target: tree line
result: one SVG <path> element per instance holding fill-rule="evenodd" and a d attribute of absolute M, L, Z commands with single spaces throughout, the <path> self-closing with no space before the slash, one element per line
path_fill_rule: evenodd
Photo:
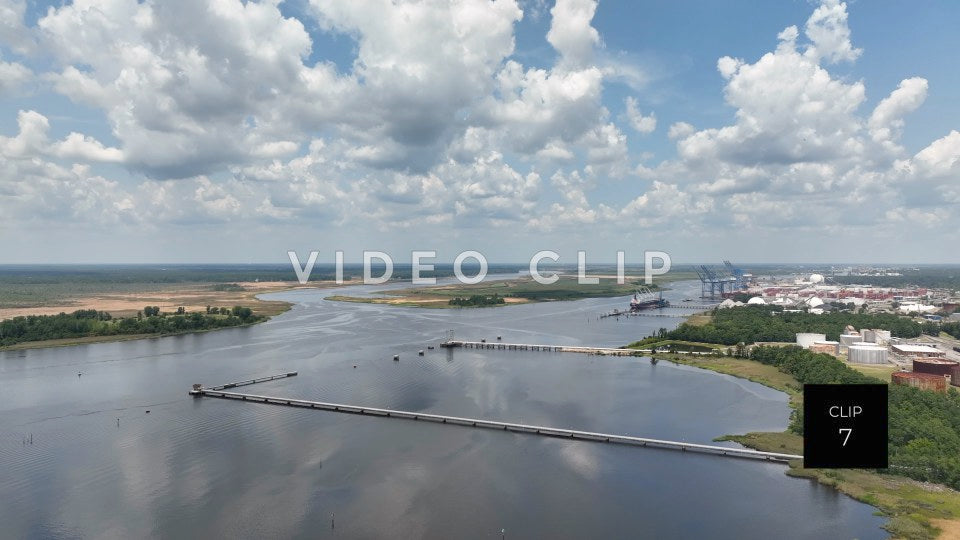
<path fill-rule="evenodd" d="M 888 441 L 890 467 L 885 472 L 924 481 L 932 481 L 960 490 L 960 393 L 952 388 L 947 394 L 898 385 L 889 385 L 889 404 Z M 831 355 L 813 352 L 796 347 L 775 347 L 762 346 L 752 349 L 750 359 L 766 364 L 776 366 L 779 370 L 792 376 L 803 384 L 882 384 L 886 382 L 852 369 Z M 802 435 L 803 431 L 802 409 L 795 409 L 789 430 Z"/>
<path fill-rule="evenodd" d="M 796 333 L 806 332 L 823 333 L 827 339 L 836 341 L 847 325 L 853 325 L 856 329 L 871 328 L 890 330 L 893 337 L 911 338 L 920 336 L 923 326 L 913 320 L 892 314 L 826 313 L 819 315 L 802 312 L 784 312 L 782 306 L 753 305 L 713 310 L 712 319 L 708 324 L 698 326 L 685 323 L 670 332 L 664 329 L 655 335 L 633 344 L 642 346 L 666 339 L 730 345 L 759 342 L 794 342 Z"/>
<path fill-rule="evenodd" d="M 957 339 L 960 339 L 960 322 L 949 322 L 940 324 L 937 329 L 948 334 Z M 931 334 L 932 335 L 938 335 L 936 334 Z"/>
<path fill-rule="evenodd" d="M 487 306 L 505 304 L 505 299 L 498 294 L 491 295 L 493 296 L 481 295 L 472 295 L 468 298 L 458 297 L 451 299 L 447 304 L 454 306 L 464 307 Z"/>
<path fill-rule="evenodd" d="M 147 306 L 134 317 L 115 318 L 108 312 L 92 310 L 79 310 L 69 314 L 24 316 L 0 321 L 0 347 L 26 342 L 99 336 L 147 334 L 169 334 L 238 326 L 258 322 L 266 318 L 254 314 L 250 308 L 236 306 L 223 314 L 188 312 L 181 308 L 177 314 L 163 314 L 157 306 Z"/>

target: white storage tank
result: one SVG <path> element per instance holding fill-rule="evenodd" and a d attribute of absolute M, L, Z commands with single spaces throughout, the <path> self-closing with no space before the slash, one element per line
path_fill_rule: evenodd
<path fill-rule="evenodd" d="M 843 353 L 849 346 L 854 344 L 863 342 L 863 337 L 859 333 L 855 334 L 842 334 L 840 337 L 840 349 Z"/>
<path fill-rule="evenodd" d="M 796 333 L 796 344 L 804 349 L 808 348 L 815 343 L 826 341 L 826 334 L 810 333 Z"/>
<path fill-rule="evenodd" d="M 863 341 L 869 341 L 876 344 L 885 345 L 891 341 L 891 331 L 887 330 L 878 329 L 874 329 L 870 331 L 873 335 L 873 339 L 866 339 Z"/>
<path fill-rule="evenodd" d="M 888 351 L 886 347 L 873 344 L 861 343 L 857 343 L 849 345 L 848 352 L 848 359 L 850 363 L 869 364 L 886 364 L 888 361 Z"/>

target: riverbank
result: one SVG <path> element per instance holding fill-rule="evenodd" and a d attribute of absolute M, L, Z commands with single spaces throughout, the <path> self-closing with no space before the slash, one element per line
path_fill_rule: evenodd
<path fill-rule="evenodd" d="M 960 526 L 960 493 L 947 487 L 867 470 L 853 469 L 803 469 L 801 461 L 790 463 L 787 475 L 811 479 L 879 509 L 889 520 L 885 527 L 895 538 L 924 539 L 953 539 Z M 657 353 L 656 357 L 750 380 L 787 393 L 792 408 L 802 407 L 802 385 L 793 377 L 770 365 L 766 365 L 749 359 L 696 357 Z M 785 432 L 756 432 L 738 435 L 729 435 L 716 439 L 733 441 L 757 450 L 802 454 L 803 438 L 795 433 Z"/>
<path fill-rule="evenodd" d="M 6 346 L 0 346 L 0 352 L 47 348 L 55 348 L 102 343 L 106 343 L 179 336 L 190 334 L 200 334 L 234 328 L 247 328 L 265 322 L 272 317 L 265 315 L 263 319 L 248 323 L 222 327 L 162 333 L 149 333 L 122 335 L 85 336 L 81 337 L 45 340 L 24 342 Z M 289 310 L 292 304 L 287 304 L 286 309 L 277 312 L 277 314 Z"/>
<path fill-rule="evenodd" d="M 79 284 L 69 290 L 59 291 L 54 295 L 34 296 L 35 301 L 31 302 L 28 298 L 0 303 L 0 320 L 33 315 L 53 315 L 81 310 L 106 311 L 119 318 L 134 316 L 146 306 L 159 306 L 163 312 L 171 312 L 180 307 L 193 312 L 204 312 L 207 306 L 218 308 L 240 305 L 251 307 L 256 314 L 270 317 L 285 312 L 289 307 L 288 303 L 259 299 L 260 294 L 291 290 L 299 288 L 329 288 L 337 285 L 331 281 L 320 281 L 302 285 L 297 282 L 241 282 L 227 283 L 199 282 L 170 284 L 160 283 L 127 283 L 83 285 Z"/>
<path fill-rule="evenodd" d="M 627 276 L 627 283 L 617 285 L 615 276 L 587 276 L 599 279 L 599 284 L 580 284 L 576 276 L 562 275 L 554 284 L 544 285 L 536 282 L 530 277 L 513 278 L 470 285 L 460 283 L 425 287 L 417 287 L 375 292 L 376 296 L 346 296 L 338 295 L 327 297 L 328 300 L 438 309 L 469 307 L 497 307 L 537 302 L 562 301 L 606 297 L 627 296 L 644 286 L 641 276 Z M 464 306 L 451 304 L 452 299 L 466 299 L 471 297 L 501 298 L 504 302 Z M 672 276 L 658 276 L 656 288 L 672 281 L 687 279 L 686 275 Z"/>
<path fill-rule="evenodd" d="M 119 334 L 84 336 L 21 342 L 11 345 L 0 346 L 0 351 L 13 351 L 31 349 L 39 349 L 59 347 L 70 347 L 76 345 L 89 345 L 95 343 L 106 343 L 175 336 L 180 336 L 188 334 L 202 334 L 230 328 L 245 328 L 265 322 L 271 319 L 273 315 L 267 315 L 254 311 L 256 320 L 239 324 L 185 330 L 170 332 L 156 332 L 133 334 Z M 287 302 L 270 302 L 269 312 L 277 315 L 290 309 L 294 305 Z"/>

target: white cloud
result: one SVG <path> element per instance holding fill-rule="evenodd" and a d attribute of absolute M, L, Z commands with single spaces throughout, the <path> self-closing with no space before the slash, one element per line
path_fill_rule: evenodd
<path fill-rule="evenodd" d="M 853 47 L 850 40 L 850 30 L 847 23 L 848 15 L 846 9 L 846 4 L 837 0 L 823 0 L 808 20 L 804 31 L 812 43 L 807 49 L 806 55 L 814 61 L 824 59 L 830 62 L 855 61 L 863 51 Z"/>
<path fill-rule="evenodd" d="M 671 125 L 668 131 L 668 137 L 671 139 L 685 138 L 695 132 L 696 128 L 692 125 L 686 122 L 677 122 Z"/>
<path fill-rule="evenodd" d="M 29 31 L 24 25 L 24 17 L 26 10 L 26 2 L 22 0 L 0 0 L 0 44 L 5 44 L 18 53 L 25 54 L 32 51 L 34 47 L 33 39 Z"/>
<path fill-rule="evenodd" d="M 301 61 L 310 51 L 310 40 L 300 21 L 282 17 L 275 4 L 225 1 L 206 6 L 199 2 L 177 1 L 141 4 L 133 0 L 119 0 L 107 3 L 80 0 L 52 10 L 37 22 L 42 43 L 65 67 L 50 77 L 57 90 L 75 100 L 104 109 L 129 165 L 159 177 L 181 177 L 222 167 L 226 163 L 244 160 L 252 152 L 249 141 L 268 144 L 289 127 L 289 118 L 275 117 L 290 102 L 291 92 L 307 93 L 301 88 L 324 77 L 336 88 L 329 66 L 305 67 Z M 314 106 L 322 108 L 323 100 L 318 98 Z M 86 66 L 82 71 L 75 64 Z"/>
<path fill-rule="evenodd" d="M 942 177 L 953 175 L 960 175 L 960 132 L 952 130 L 949 134 L 933 142 L 914 156 L 913 163 L 917 173 L 919 176 Z M 954 176 L 952 180 L 956 181 L 958 177 Z"/>
<path fill-rule="evenodd" d="M 64 140 L 53 144 L 50 150 L 53 155 L 60 158 L 71 160 L 120 163 L 124 160 L 123 152 L 118 149 L 106 147 L 100 142 L 93 138 L 72 131 Z"/>
<path fill-rule="evenodd" d="M 10 158 L 30 158 L 46 152 L 47 132 L 49 128 L 49 120 L 42 114 L 32 111 L 20 111 L 17 116 L 18 134 L 12 138 L 0 137 L 0 155 Z"/>
<path fill-rule="evenodd" d="M 83 162 L 120 162 L 124 159 L 122 152 L 115 148 L 106 147 L 96 139 L 74 132 L 70 133 L 64 140 L 51 143 L 48 138 L 49 120 L 43 115 L 35 111 L 19 111 L 17 120 L 19 133 L 13 138 L 0 137 L 0 156 L 17 159 L 31 159 L 45 157 L 50 157 Z"/>
<path fill-rule="evenodd" d="M 568 68 L 578 69 L 589 65 L 594 56 L 594 49 L 600 42 L 599 32 L 591 25 L 597 6 L 596 0 L 557 0 L 551 11 L 552 19 L 551 27 L 547 34 L 547 40 L 561 56 L 561 65 Z"/>
<path fill-rule="evenodd" d="M 687 223 L 696 222 L 706 230 L 719 225 L 758 230 L 852 227 L 857 226 L 883 227 L 896 218 L 932 226 L 952 214 L 946 207 L 954 193 L 944 179 L 957 176 L 960 160 L 960 134 L 954 131 L 908 159 L 898 143 L 905 116 L 919 107 L 926 97 L 928 82 L 920 77 L 905 79 L 896 90 L 878 104 L 867 119 L 858 113 L 865 99 L 865 83 L 833 76 L 820 63 L 855 60 L 860 53 L 850 42 L 845 3 L 826 0 L 813 12 L 805 28 L 810 44 L 797 44 L 800 36 L 796 26 L 782 30 L 776 50 L 763 55 L 754 63 L 726 56 L 719 59 L 716 67 L 726 82 L 724 93 L 727 103 L 736 110 L 734 124 L 699 131 L 682 121 L 671 125 L 667 136 L 677 141 L 678 159 L 664 161 L 655 167 L 638 166 L 635 175 L 655 181 L 653 189 L 613 214 L 620 218 L 650 208 L 671 216 L 671 206 L 680 207 Z"/>
<path fill-rule="evenodd" d="M 636 99 L 632 96 L 628 96 L 625 101 L 625 105 L 626 109 L 625 113 L 632 128 L 637 132 L 645 134 L 653 132 L 656 128 L 657 122 L 655 114 L 651 112 L 649 116 L 644 116 L 638 108 Z"/>
<path fill-rule="evenodd" d="M 248 220 L 393 231 L 440 225 L 445 229 L 484 227 L 511 232 L 526 224 L 538 231 L 618 230 L 625 223 L 636 229 L 682 228 L 693 237 L 731 226 L 744 231 L 875 226 L 896 220 L 943 226 L 956 216 L 960 136 L 955 130 L 911 156 L 899 143 L 908 115 L 922 105 L 929 88 L 925 78 L 907 78 L 871 111 L 864 111 L 866 82 L 829 72 L 826 65 L 854 61 L 862 52 L 852 44 L 845 3 L 823 0 L 804 25 L 784 28 L 774 50 L 750 59 L 721 56 L 716 65 L 733 118 L 702 130 L 685 121 L 674 121 L 664 135 L 676 144 L 677 156 L 654 163 L 643 143 L 630 144 L 621 127 L 658 139 L 656 115 L 638 103 L 658 103 L 657 96 L 644 94 L 650 76 L 626 54 L 606 52 L 593 20 L 598 3 L 590 0 L 560 0 L 553 7 L 547 41 L 557 54 L 554 64 L 532 64 L 515 51 L 515 27 L 524 15 L 515 0 L 464 0 L 460 2 L 363 0 L 311 0 L 304 20 L 283 16 L 277 2 L 80 0 L 49 9 L 33 28 L 23 27 L 23 2 L 0 0 L 0 40 L 17 58 L 0 64 L 0 93 L 43 85 L 103 114 L 106 124 L 59 138 L 58 117 L 24 110 L 17 117 L 17 132 L 0 135 L 0 215 L 114 224 L 207 223 Z M 336 65 L 326 59 L 306 27 L 353 40 L 353 58 Z M 624 99 L 624 113 L 613 118 L 604 101 L 609 83 L 625 84 L 633 94 Z M 40 51 L 44 63 L 29 63 L 22 54 Z"/>
<path fill-rule="evenodd" d="M 860 128 L 860 121 L 853 115 L 865 98 L 864 85 L 860 82 L 847 83 L 834 78 L 811 57 L 799 53 L 793 40 L 796 32 L 783 32 L 777 51 L 765 54 L 754 65 L 727 56 L 718 60 L 718 69 L 727 81 L 725 95 L 727 103 L 737 109 L 737 123 L 731 126 L 700 131 L 683 138 L 678 142 L 678 151 L 685 160 L 717 160 L 744 164 L 770 162 L 783 163 L 840 159 L 860 152 L 859 142 L 854 138 Z"/>
<path fill-rule="evenodd" d="M 928 80 L 918 77 L 902 80 L 897 89 L 879 103 L 875 108 L 869 119 L 868 124 L 871 136 L 875 142 L 894 144 L 899 139 L 904 123 L 903 117 L 919 108 L 926 99 L 928 87 Z"/>
<path fill-rule="evenodd" d="M 32 79 L 33 75 L 32 71 L 24 65 L 14 62 L 5 62 L 0 59 L 0 96 L 16 92 L 22 86 Z"/>

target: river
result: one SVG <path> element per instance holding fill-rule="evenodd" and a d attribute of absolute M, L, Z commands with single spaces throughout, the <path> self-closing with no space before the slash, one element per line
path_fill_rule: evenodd
<path fill-rule="evenodd" d="M 670 451 L 599 444 L 391 419 L 374 418 L 186 396 L 191 383 L 216 384 L 296 370 L 300 376 L 250 387 L 254 393 L 705 443 L 722 434 L 784 429 L 789 417 L 786 395 L 751 382 L 663 361 L 653 366 L 648 359 L 523 351 L 429 349 L 423 358 L 415 354 L 453 330 L 457 339 L 503 338 L 505 342 L 619 346 L 683 319 L 643 317 L 598 320 L 597 314 L 626 306 L 627 298 L 604 298 L 481 309 L 435 310 L 327 301 L 330 290 L 298 290 L 265 296 L 296 303 L 290 311 L 258 326 L 199 334 L 61 348 L 0 352 L 0 538 L 707 538 L 886 538 L 874 509 L 809 481 L 786 477 L 784 465 Z M 666 296 L 676 303 L 699 292 L 699 283 L 683 282 Z M 360 294 L 388 286 L 337 289 L 336 294 Z"/>

